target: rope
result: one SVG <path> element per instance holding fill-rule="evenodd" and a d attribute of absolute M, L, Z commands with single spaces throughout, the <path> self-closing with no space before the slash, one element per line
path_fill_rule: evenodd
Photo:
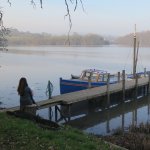
<path fill-rule="evenodd" d="M 127 62 L 129 59 L 130 54 L 131 56 L 131 50 L 129 50 L 126 61 L 125 60 L 124 70 L 125 70 Z"/>
<path fill-rule="evenodd" d="M 140 64 L 143 70 L 144 68 L 144 64 L 143 66 L 141 55 L 139 55 L 139 60 L 141 60 L 137 62 L 139 62 L 138 65 L 139 63 L 138 67 L 139 66 L 138 68 L 140 68 Z"/>

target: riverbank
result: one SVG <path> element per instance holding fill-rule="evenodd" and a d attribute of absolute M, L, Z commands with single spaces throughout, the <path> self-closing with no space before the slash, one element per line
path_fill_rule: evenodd
<path fill-rule="evenodd" d="M 146 124 L 142 123 L 138 125 L 135 125 L 129 126 L 128 132 L 127 130 L 126 132 L 121 129 L 116 130 L 116 131 L 113 135 L 109 136 L 102 137 L 102 139 L 112 143 L 131 150 L 150 150 L 150 124 L 148 121 Z"/>
<path fill-rule="evenodd" d="M 33 122 L 25 119 L 21 119 L 11 116 L 10 116 L 5 113 L 0 113 L 0 121 L 1 119 L 0 126 L 0 144 L 1 150 L 5 150 L 9 149 L 14 150 L 18 149 L 25 150 L 29 149 L 36 150 L 80 150 L 101 150 L 107 150 L 111 149 L 112 150 L 119 149 L 114 146 L 105 142 L 99 138 L 94 137 L 96 136 L 86 134 L 81 131 L 72 128 L 67 126 L 65 127 L 61 127 L 60 129 L 56 130 L 50 130 L 44 129 L 39 126 Z"/>

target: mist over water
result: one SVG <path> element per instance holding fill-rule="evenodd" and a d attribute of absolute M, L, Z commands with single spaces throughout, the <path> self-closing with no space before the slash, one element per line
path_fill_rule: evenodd
<path fill-rule="evenodd" d="M 2 102 L 1 107 L 11 107 L 19 105 L 19 97 L 17 93 L 17 88 L 20 77 L 26 77 L 29 85 L 33 91 L 35 101 L 44 100 L 48 98 L 45 93 L 48 81 L 49 80 L 53 83 L 54 89 L 52 95 L 59 95 L 59 78 L 70 78 L 72 74 L 76 75 L 80 75 L 81 71 L 85 69 L 91 69 L 89 68 L 105 70 L 111 73 L 116 73 L 125 69 L 127 74 L 132 72 L 132 55 L 133 51 L 132 47 L 119 47 L 115 46 L 99 47 L 48 47 L 44 46 L 42 47 L 9 47 L 7 52 L 0 52 L 0 102 Z M 150 71 L 150 62 L 149 64 L 150 53 L 149 48 L 140 48 L 138 66 L 137 71 L 143 71 L 145 67 Z M 82 128 L 87 132 L 100 134 L 106 133 L 107 120 L 103 120 L 101 123 L 93 124 L 92 127 L 87 126 L 87 128 Z M 138 111 L 138 122 L 147 120 L 148 116 L 147 109 L 147 104 L 143 105 L 139 105 L 142 107 Z M 109 124 L 112 129 L 116 127 L 116 121 L 119 126 L 121 119 L 121 113 L 117 116 L 112 116 L 110 124 Z M 132 109 L 125 113 L 126 119 L 127 121 L 125 125 L 128 125 L 131 121 L 131 116 Z M 42 117 L 48 118 L 47 109 L 39 111 L 39 113 Z M 85 118 L 84 116 L 83 120 L 88 119 L 89 115 Z M 99 114 L 97 113 L 94 112 L 94 116 Z M 100 115 L 104 116 L 98 111 Z"/>

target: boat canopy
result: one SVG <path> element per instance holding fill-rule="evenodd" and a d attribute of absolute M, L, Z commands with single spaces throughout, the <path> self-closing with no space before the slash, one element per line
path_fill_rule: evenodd
<path fill-rule="evenodd" d="M 103 81 L 105 80 L 106 82 L 107 73 L 108 75 L 107 71 L 94 69 L 85 69 L 87 70 L 83 70 L 80 77 L 81 80 L 89 80 L 89 79 L 94 82 Z"/>
<path fill-rule="evenodd" d="M 93 69 L 87 69 L 85 70 L 84 71 L 84 72 L 88 72 L 100 74 L 107 74 L 107 71 L 103 70 Z"/>

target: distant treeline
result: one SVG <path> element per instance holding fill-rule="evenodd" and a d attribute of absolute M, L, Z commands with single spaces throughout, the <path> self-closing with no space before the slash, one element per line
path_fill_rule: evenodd
<path fill-rule="evenodd" d="M 50 45 L 54 46 L 61 45 L 61 46 L 66 45 L 70 42 L 70 45 L 75 46 L 97 46 L 108 45 L 110 44 L 109 40 L 107 40 L 103 37 L 99 35 L 95 34 L 80 35 L 80 34 L 75 33 L 69 36 L 69 42 L 68 39 L 67 41 L 68 37 L 67 35 L 53 35 L 45 33 L 40 34 L 36 33 L 25 32 L 21 32 L 16 29 L 12 29 L 10 34 L 7 39 L 8 39 L 8 45 L 16 46 L 20 46 L 22 45 L 26 46 L 32 45 L 30 46 L 39 45 Z"/>
<path fill-rule="evenodd" d="M 144 32 L 140 32 L 136 33 L 137 37 L 137 41 L 139 41 L 140 48 L 141 47 L 150 47 L 150 31 L 142 31 Z M 133 38 L 134 34 L 132 34 L 134 33 L 130 34 L 120 37 L 118 37 L 115 41 L 116 44 L 127 46 L 133 46 Z"/>
<path fill-rule="evenodd" d="M 113 44 L 125 46 L 133 46 L 133 34 L 134 33 L 123 36 L 115 38 L 110 36 L 105 37 L 97 34 L 91 34 L 81 35 L 77 33 L 74 33 L 69 36 L 69 41 L 68 40 L 68 36 L 66 35 L 54 35 L 46 33 L 35 33 L 25 32 L 21 32 L 16 29 L 11 29 L 10 35 L 7 38 L 9 47 L 10 46 L 36 46 L 43 45 L 60 46 L 64 46 L 69 44 L 70 41 L 70 43 L 71 46 L 101 46 Z M 150 47 L 150 31 L 145 31 L 137 33 L 137 39 L 140 43 L 140 46 L 143 47 Z M 2 39 L 0 39 L 0 46 L 6 44 L 7 41 L 5 41 Z"/>

